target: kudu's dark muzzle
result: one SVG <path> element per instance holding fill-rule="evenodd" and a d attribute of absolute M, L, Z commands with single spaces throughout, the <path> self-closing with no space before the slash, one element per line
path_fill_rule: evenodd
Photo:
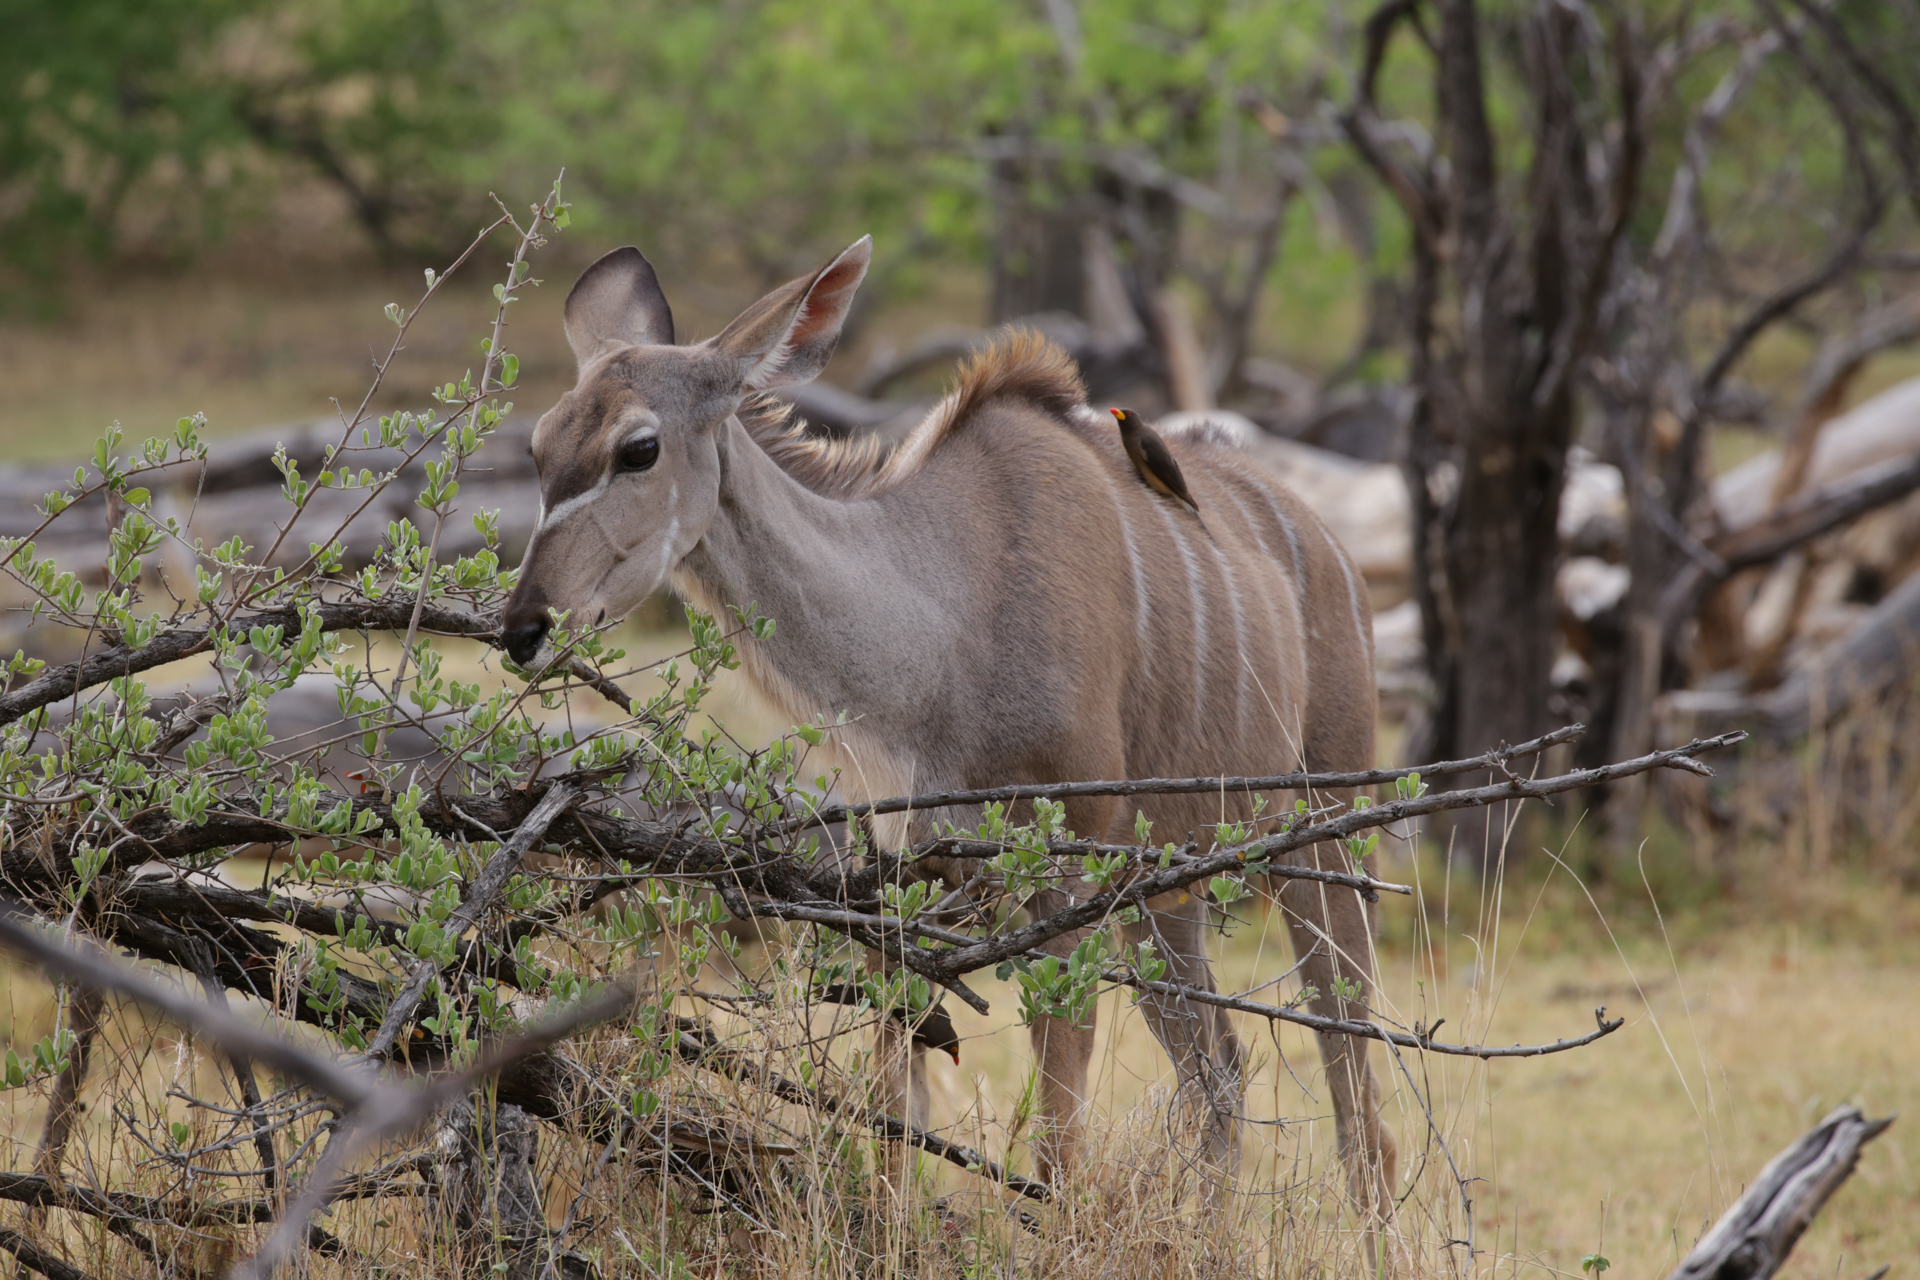
<path fill-rule="evenodd" d="M 549 630 L 550 623 L 543 609 L 531 618 L 517 622 L 510 613 L 503 626 L 502 639 L 503 647 L 514 662 L 524 667 L 531 665 Z"/>

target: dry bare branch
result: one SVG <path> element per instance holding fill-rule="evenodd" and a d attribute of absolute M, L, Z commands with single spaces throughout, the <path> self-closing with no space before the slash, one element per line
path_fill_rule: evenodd
<path fill-rule="evenodd" d="M 1821 1123 L 1775 1157 L 1754 1180 L 1744 1195 L 1720 1218 L 1670 1276 L 1669 1280 L 1767 1280 L 1783 1266 L 1795 1244 L 1824 1204 L 1856 1169 L 1862 1147 L 1890 1127 L 1894 1117 L 1868 1121 L 1855 1106 L 1836 1107 Z"/>
<path fill-rule="evenodd" d="M 1263 777 L 1201 777 L 1178 779 L 1158 778 L 1007 786 L 925 793 L 848 805 L 829 806 L 783 825 L 782 830 L 790 831 L 833 824 L 861 817 L 913 811 L 927 811 L 948 806 L 1064 799 L 1072 797 L 1254 792 L 1268 790 L 1329 790 L 1376 786 L 1414 775 L 1433 778 L 1500 768 L 1505 762 L 1525 758 L 1580 737 L 1585 727 L 1576 723 L 1514 746 L 1503 746 L 1469 759 L 1439 762 L 1413 768 L 1368 770 L 1348 773 L 1312 773 L 1301 771 Z"/>

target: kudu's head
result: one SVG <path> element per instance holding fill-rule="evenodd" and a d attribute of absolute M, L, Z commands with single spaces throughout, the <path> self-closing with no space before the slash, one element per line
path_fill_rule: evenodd
<path fill-rule="evenodd" d="M 871 255 L 871 240 L 864 237 L 816 273 L 782 286 L 749 307 L 714 338 L 694 346 L 674 347 L 672 314 L 650 264 L 636 248 L 619 248 L 586 268 L 564 306 L 566 334 L 578 362 L 577 384 L 538 422 L 531 443 L 541 482 L 541 513 L 503 616 L 503 640 L 510 657 L 524 666 L 534 663 L 550 630 L 550 611 L 568 611 L 576 628 L 623 616 L 655 591 L 705 534 L 719 501 L 721 430 L 750 392 L 809 381 L 825 367 Z"/>

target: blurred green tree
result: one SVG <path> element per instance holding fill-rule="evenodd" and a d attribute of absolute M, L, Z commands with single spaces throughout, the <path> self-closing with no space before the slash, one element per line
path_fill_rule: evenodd
<path fill-rule="evenodd" d="M 201 170 L 212 150 L 233 136 L 226 92 L 188 68 L 193 51 L 205 49 L 214 34 L 259 5 L 256 0 L 179 0 L 161 5 L 138 0 L 41 1 L 10 6 L 0 45 L 0 208 L 0 253 L 13 265 L 44 276 L 74 246 L 102 252 L 114 243 L 113 229 L 130 191 L 165 161 L 193 174 Z"/>
<path fill-rule="evenodd" d="M 457 161 L 495 128 L 484 65 L 460 39 L 472 16 L 441 0 L 304 0 L 296 6 L 268 6 L 260 0 L 43 0 L 18 7 L 0 51 L 0 238 L 8 263 L 44 280 L 77 251 L 107 255 L 139 239 L 143 246 L 190 252 L 217 236 L 233 207 L 278 175 L 247 162 L 260 156 L 293 156 L 345 191 L 357 220 L 382 252 L 437 251 L 472 220 L 472 201 L 456 195 L 472 175 Z"/>
<path fill-rule="evenodd" d="M 130 204 L 173 250 L 192 251 L 303 169 L 338 187 L 370 241 L 387 257 L 438 257 L 472 225 L 476 192 L 535 189 L 562 163 L 584 227 L 702 265 L 720 260 L 772 281 L 867 229 L 891 244 L 882 267 L 906 276 L 929 255 L 993 264 L 998 318 L 1052 309 L 1090 316 L 1088 264 L 1112 257 L 1134 328 L 1155 327 L 1154 297 L 1189 260 L 1229 351 L 1213 382 L 1232 380 L 1301 175 L 1272 144 L 1273 103 L 1309 117 L 1317 70 L 1327 67 L 1324 5 L 1046 0 L 861 0 L 825 7 L 788 0 L 722 0 L 714 4 L 565 0 L 529 7 L 484 0 L 187 0 L 156 6 L 118 0 L 33 4 L 0 62 L 14 93 L 0 108 L 0 188 L 7 190 L 8 253 L 46 273 L 77 247 L 104 254 L 127 246 Z"/>

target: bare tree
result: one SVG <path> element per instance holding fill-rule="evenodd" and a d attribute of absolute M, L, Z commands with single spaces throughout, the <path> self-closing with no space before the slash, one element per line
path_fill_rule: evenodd
<path fill-rule="evenodd" d="M 1914 197 L 1916 114 L 1891 75 L 1829 8 L 1814 4 L 1766 5 L 1758 27 L 1711 21 L 1677 31 L 1657 49 L 1638 111 L 1650 118 L 1682 68 L 1712 59 L 1722 67 L 1710 90 L 1677 124 L 1681 144 L 1652 241 L 1623 244 L 1605 306 L 1606 347 L 1588 368 L 1607 430 L 1607 446 L 1627 477 L 1629 589 L 1622 605 L 1621 646 L 1613 681 L 1599 681 L 1592 701 L 1602 753 L 1653 739 L 1655 698 L 1698 673 L 1692 627 L 1710 588 L 1739 568 L 1784 556 L 1848 517 L 1907 491 L 1902 477 L 1863 477 L 1867 486 L 1847 495 L 1813 495 L 1803 510 L 1779 507 L 1782 527 L 1729 532 L 1718 538 L 1705 501 L 1710 426 L 1754 415 L 1753 398 L 1732 376 L 1760 338 L 1780 325 L 1820 323 L 1814 309 L 1826 294 L 1842 302 L 1792 404 L 1759 412 L 1787 435 L 1786 456 L 1772 496 L 1777 506 L 1796 497 L 1820 429 L 1837 414 L 1853 376 L 1874 353 L 1915 336 L 1914 305 L 1903 300 L 1848 323 L 1872 259 L 1902 181 Z M 1755 271 L 1736 253 L 1732 224 L 1759 202 L 1780 202 L 1781 193 L 1758 191 L 1729 210 L 1716 208 L 1703 192 L 1732 112 L 1767 89 L 1814 107 L 1843 162 L 1837 188 L 1804 192 L 1794 213 L 1815 227 L 1806 257 L 1768 271 Z M 1638 826 L 1633 803 L 1614 805 L 1611 827 L 1622 839 Z M 1728 316 L 1699 359 L 1700 315 Z M 1777 670 L 1778 647 L 1759 666 Z"/>
<path fill-rule="evenodd" d="M 1753 399 L 1729 379 L 1758 337 L 1861 269 L 1889 207 L 1885 154 L 1910 174 L 1914 117 L 1897 84 L 1829 11 L 1810 3 L 1791 13 L 1769 4 L 1756 25 L 1692 12 L 1656 20 L 1634 9 L 1542 2 L 1508 14 L 1485 12 L 1471 0 L 1388 0 L 1369 19 L 1355 100 L 1340 116 L 1351 143 L 1398 203 L 1413 230 L 1411 381 L 1416 394 L 1405 466 L 1414 509 L 1415 588 L 1436 698 L 1415 753 L 1443 755 L 1460 743 L 1523 739 L 1552 723 L 1550 673 L 1558 627 L 1554 594 L 1559 498 L 1587 396 L 1608 429 L 1600 443 L 1628 477 L 1631 584 L 1615 644 L 1599 646 L 1584 760 L 1595 761 L 1651 741 L 1653 697 L 1685 674 L 1678 639 L 1700 601 L 1697 585 L 1671 590 L 1689 564 L 1715 582 L 1726 568 L 1706 546 L 1700 522 L 1709 424 L 1754 413 Z M 1790 249 L 1745 272 L 1730 266 L 1704 191 L 1729 112 L 1769 70 L 1774 94 L 1824 110 L 1845 163 L 1839 188 L 1812 183 L 1800 195 L 1832 239 L 1805 266 L 1779 265 Z M 1396 32 L 1412 31 L 1429 62 L 1434 104 L 1432 141 L 1391 133 L 1378 105 L 1378 82 Z M 1834 412 L 1846 379 L 1870 353 L 1907 335 L 1912 324 L 1882 318 L 1832 345 L 1808 380 L 1802 437 Z M 1524 108 L 1509 135 L 1495 127 L 1494 85 L 1512 86 Z M 1686 101 L 1681 77 L 1702 68 L 1719 72 L 1698 102 Z M 1654 140 L 1674 140 L 1677 156 L 1664 183 L 1655 183 Z M 1704 362 L 1693 356 L 1702 328 L 1716 335 Z"/>
<path fill-rule="evenodd" d="M 1645 154 L 1637 114 L 1639 45 L 1630 18 L 1616 14 L 1610 27 L 1583 8 L 1549 3 L 1529 5 L 1491 29 L 1473 0 L 1388 0 L 1368 21 L 1357 97 L 1340 118 L 1353 145 L 1397 200 L 1413 231 L 1412 382 L 1416 396 L 1404 464 L 1414 508 L 1415 586 L 1436 700 L 1415 753 L 1449 753 L 1458 743 L 1527 739 L 1546 725 L 1556 623 L 1553 589 L 1560 494 L 1574 432 L 1576 377 L 1595 343 L 1597 317 L 1614 256 L 1636 203 Z M 1415 31 L 1432 60 L 1435 133 L 1425 145 L 1390 142 L 1377 106 L 1378 81 L 1391 39 L 1402 26 Z M 1514 143 L 1497 135 L 1490 99 L 1490 49 L 1511 48 L 1532 147 L 1523 174 L 1504 178 L 1500 159 Z"/>

